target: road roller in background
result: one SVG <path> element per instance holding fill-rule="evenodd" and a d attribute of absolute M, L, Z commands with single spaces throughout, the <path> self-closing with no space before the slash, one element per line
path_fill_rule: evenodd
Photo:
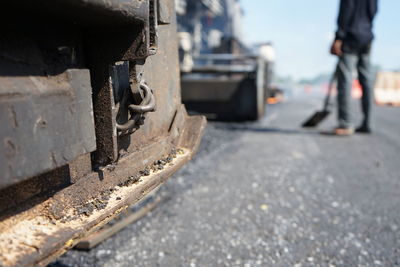
<path fill-rule="evenodd" d="M 271 82 L 274 58 L 273 46 L 269 43 L 261 44 L 251 49 L 244 44 L 242 26 L 243 10 L 238 0 L 199 1 L 195 0 L 177 0 L 177 10 L 180 52 L 182 88 L 182 99 L 190 112 L 204 114 L 210 119 L 242 121 L 247 120 L 257 120 L 263 116 Z"/>

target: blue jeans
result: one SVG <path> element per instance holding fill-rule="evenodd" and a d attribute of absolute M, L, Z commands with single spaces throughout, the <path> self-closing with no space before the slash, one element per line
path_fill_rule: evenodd
<path fill-rule="evenodd" d="M 363 117 L 362 126 L 370 127 L 370 115 L 372 106 L 373 92 L 372 87 L 373 77 L 370 60 L 370 48 L 366 51 L 356 52 L 344 52 L 339 61 L 338 70 L 338 94 L 337 98 L 338 102 L 338 117 L 339 127 L 348 128 L 352 128 L 353 126 L 351 115 L 351 92 L 353 80 L 353 70 L 357 67 L 359 81 L 362 87 L 362 105 Z"/>

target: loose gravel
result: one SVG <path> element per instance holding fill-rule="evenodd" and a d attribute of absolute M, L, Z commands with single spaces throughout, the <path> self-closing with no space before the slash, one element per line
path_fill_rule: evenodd
<path fill-rule="evenodd" d="M 347 138 L 321 136 L 316 131 L 299 129 L 298 125 L 313 112 L 315 105 L 293 101 L 273 107 L 261 122 L 243 124 L 210 122 L 197 157 L 169 180 L 158 194 L 168 199 L 137 223 L 131 225 L 89 252 L 70 251 L 50 266 L 237 266 L 400 266 L 400 163 L 399 159 L 400 143 L 399 109 L 389 108 L 377 108 L 377 122 L 373 136 L 359 135 Z M 322 127 L 334 126 L 333 116 Z"/>

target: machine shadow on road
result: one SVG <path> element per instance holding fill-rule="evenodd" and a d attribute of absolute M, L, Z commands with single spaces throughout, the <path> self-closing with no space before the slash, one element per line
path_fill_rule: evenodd
<path fill-rule="evenodd" d="M 298 129 L 292 128 L 294 129 L 289 129 L 274 127 L 264 127 L 248 125 L 227 125 L 229 126 L 224 126 L 224 130 L 225 129 L 233 131 L 252 132 L 259 133 L 274 133 L 278 134 L 295 135 L 320 135 L 319 131 L 308 130 L 304 130 L 300 128 Z"/>

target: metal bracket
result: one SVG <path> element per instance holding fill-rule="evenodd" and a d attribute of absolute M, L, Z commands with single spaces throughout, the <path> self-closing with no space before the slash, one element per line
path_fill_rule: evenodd
<path fill-rule="evenodd" d="M 158 4 L 158 23 L 159 25 L 163 25 L 170 24 L 171 22 L 171 16 L 170 12 L 171 12 L 169 8 L 166 4 L 164 0 L 157 0 Z"/>
<path fill-rule="evenodd" d="M 136 88 L 131 88 L 137 83 L 130 81 L 129 63 L 127 60 L 122 62 L 118 62 L 110 68 L 111 78 L 115 103 L 117 112 L 115 113 L 116 127 L 120 134 L 132 133 L 138 129 L 143 123 L 145 118 L 144 116 L 146 113 L 155 111 L 156 105 L 155 98 L 151 89 L 141 78 L 141 76 L 137 77 L 139 85 L 139 95 L 140 99 L 139 101 L 135 100 L 134 95 L 136 91 Z"/>

